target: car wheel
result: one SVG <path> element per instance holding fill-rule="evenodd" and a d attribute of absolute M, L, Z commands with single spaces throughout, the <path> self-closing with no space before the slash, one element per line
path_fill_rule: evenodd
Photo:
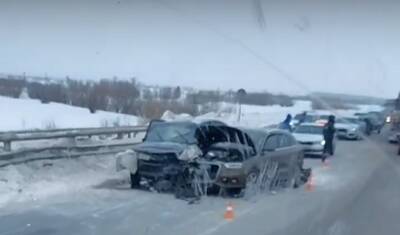
<path fill-rule="evenodd" d="M 294 173 L 291 186 L 294 188 L 297 188 L 301 186 L 302 184 L 302 173 L 304 160 L 302 157 L 297 163 L 294 170 Z"/>
<path fill-rule="evenodd" d="M 277 175 L 279 166 L 278 162 L 272 161 L 268 166 L 267 171 L 264 177 L 265 177 L 265 180 L 263 180 L 262 185 L 265 189 L 270 190 L 272 190 L 273 189 L 277 179 Z"/>
<path fill-rule="evenodd" d="M 134 174 L 131 173 L 130 176 L 130 183 L 131 189 L 139 188 L 140 186 L 140 175 L 138 173 Z"/>
<path fill-rule="evenodd" d="M 259 173 L 257 170 L 252 170 L 247 174 L 246 178 L 245 195 L 246 197 L 255 195 L 258 191 L 260 184 L 258 183 Z"/>
<path fill-rule="evenodd" d="M 246 186 L 250 184 L 252 185 L 256 185 L 257 183 L 259 174 L 258 171 L 254 170 L 252 171 L 247 175 L 246 180 Z"/>

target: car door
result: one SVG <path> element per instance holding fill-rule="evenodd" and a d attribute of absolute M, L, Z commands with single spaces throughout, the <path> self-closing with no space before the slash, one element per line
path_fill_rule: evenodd
<path fill-rule="evenodd" d="M 279 145 L 278 150 L 277 150 L 280 157 L 280 162 L 284 165 L 291 165 L 292 162 L 297 159 L 299 151 L 298 147 L 296 144 L 296 142 L 293 137 L 289 134 L 280 134 L 279 139 Z"/>
<path fill-rule="evenodd" d="M 259 157 L 260 175 L 262 177 L 262 181 L 270 190 L 276 187 L 278 169 L 280 163 L 278 147 L 279 147 L 279 135 L 275 133 L 270 133 L 266 138 L 264 143 Z"/>
<path fill-rule="evenodd" d="M 277 152 L 277 150 L 279 146 L 279 135 L 275 134 L 271 134 L 266 137 L 266 138 L 261 151 L 260 156 L 260 163 L 259 165 L 263 166 L 266 164 L 270 165 L 267 167 L 272 168 L 276 167 L 272 165 L 274 165 L 278 166 L 279 164 L 279 152 Z M 262 166 L 261 169 L 263 168 Z"/>
<path fill-rule="evenodd" d="M 299 149 L 291 134 L 281 133 L 278 136 L 278 147 L 275 152 L 276 152 L 276 160 L 278 163 L 278 170 L 277 174 L 279 178 L 279 185 L 285 187 L 290 186 L 290 183 L 296 174 L 297 166 L 298 168 Z"/>

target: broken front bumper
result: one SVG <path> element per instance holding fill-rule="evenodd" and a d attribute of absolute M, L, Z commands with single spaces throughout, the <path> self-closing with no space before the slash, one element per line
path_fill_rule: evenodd
<path fill-rule="evenodd" d="M 241 188 L 245 187 L 246 183 L 246 179 L 244 169 L 241 163 L 228 163 L 217 161 L 213 162 L 205 161 L 199 161 L 199 164 L 206 168 L 209 175 L 210 175 L 211 183 L 224 188 Z"/>

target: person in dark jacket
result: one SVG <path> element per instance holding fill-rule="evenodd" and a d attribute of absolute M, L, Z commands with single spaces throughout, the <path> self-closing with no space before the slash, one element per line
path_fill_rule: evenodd
<path fill-rule="evenodd" d="M 371 135 L 372 129 L 373 129 L 371 121 L 369 118 L 365 118 L 364 121 L 366 124 L 366 135 L 369 135 L 367 136 Z"/>
<path fill-rule="evenodd" d="M 333 142 L 335 135 L 335 126 L 334 128 L 335 122 L 335 116 L 331 115 L 330 115 L 328 119 L 328 121 L 325 125 L 323 131 L 324 140 L 325 142 L 323 154 L 323 159 L 322 159 L 324 162 L 328 154 L 332 156 L 334 153 L 334 149 Z"/>
<path fill-rule="evenodd" d="M 298 125 L 299 125 L 305 122 L 307 117 L 307 112 L 305 111 L 300 115 Z"/>
<path fill-rule="evenodd" d="M 284 130 L 288 130 L 288 131 L 292 132 L 292 125 L 291 127 L 292 116 L 289 114 L 288 114 L 285 120 L 280 124 L 279 128 Z"/>

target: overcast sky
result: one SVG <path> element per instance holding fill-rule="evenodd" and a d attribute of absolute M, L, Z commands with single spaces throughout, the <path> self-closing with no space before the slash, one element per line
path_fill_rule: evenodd
<path fill-rule="evenodd" d="M 116 76 L 122 78 L 137 77 L 141 82 L 149 84 L 189 86 L 203 88 L 262 90 L 295 94 L 313 91 L 324 91 L 394 97 L 400 90 L 400 1 L 310 0 L 291 0 L 261 1 L 262 13 L 256 10 L 255 0 L 62 0 L 0 0 L 0 73 L 43 75 L 94 79 Z M 266 23 L 260 23 L 263 17 Z"/>

